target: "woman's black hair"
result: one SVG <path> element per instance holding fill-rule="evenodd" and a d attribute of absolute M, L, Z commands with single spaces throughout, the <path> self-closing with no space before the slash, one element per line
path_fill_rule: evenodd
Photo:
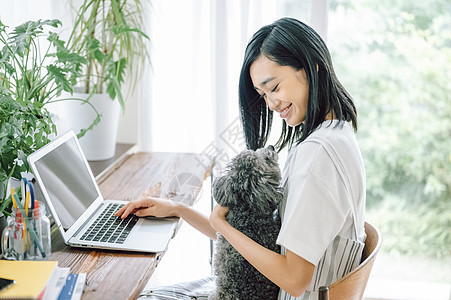
<path fill-rule="evenodd" d="M 265 26 L 256 32 L 247 46 L 239 80 L 239 101 L 241 117 L 247 148 L 255 150 L 264 147 L 271 131 L 273 113 L 267 106 L 255 89 L 250 76 L 250 67 L 259 56 L 263 55 L 282 66 L 290 66 L 297 70 L 305 69 L 308 86 L 308 99 L 307 110 L 304 123 L 291 128 L 283 121 L 282 133 L 276 145 L 279 151 L 286 146 L 302 142 L 323 122 L 328 114 L 332 113 L 333 118 L 351 122 L 355 130 L 357 130 L 357 116 L 356 109 L 351 97 L 339 81 L 334 71 L 330 54 L 323 40 L 312 28 L 298 20 L 291 18 L 282 18 L 270 25 Z"/>

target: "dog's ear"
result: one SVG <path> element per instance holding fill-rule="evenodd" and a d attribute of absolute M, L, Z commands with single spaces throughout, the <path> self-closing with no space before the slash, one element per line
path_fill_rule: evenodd
<path fill-rule="evenodd" d="M 275 149 L 272 145 L 270 145 L 267 147 L 258 149 L 256 152 L 258 156 L 265 160 L 266 163 L 271 166 L 278 166 L 278 155 Z"/>
<path fill-rule="evenodd" d="M 278 204 L 282 201 L 283 197 L 282 189 L 279 187 L 269 183 L 263 178 L 261 178 L 259 183 L 256 182 L 254 192 L 247 196 L 247 201 L 255 210 L 264 215 L 273 212 L 277 208 Z"/>
<path fill-rule="evenodd" d="M 231 180 L 229 176 L 225 175 L 222 176 L 217 178 L 213 181 L 212 187 L 213 197 L 218 204 L 222 206 L 231 206 L 235 205 L 237 200 L 236 199 L 232 190 L 232 185 L 230 181 Z"/>

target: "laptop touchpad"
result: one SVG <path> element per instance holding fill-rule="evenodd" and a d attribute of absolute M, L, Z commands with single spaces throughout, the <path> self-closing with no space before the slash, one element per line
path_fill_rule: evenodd
<path fill-rule="evenodd" d="M 145 220 L 141 225 L 138 230 L 139 232 L 154 233 L 165 234 L 172 230 L 172 229 L 174 222 L 173 220 Z"/>

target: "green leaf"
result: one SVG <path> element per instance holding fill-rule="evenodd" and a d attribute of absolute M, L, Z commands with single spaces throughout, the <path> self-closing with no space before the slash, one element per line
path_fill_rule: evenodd
<path fill-rule="evenodd" d="M 113 84 L 112 80 L 110 80 L 107 85 L 107 89 L 106 90 L 112 100 L 114 100 L 116 97 L 116 85 Z"/>
<path fill-rule="evenodd" d="M 52 76 L 52 77 L 55 81 L 63 90 L 71 93 L 73 92 L 72 87 L 69 82 L 65 77 L 66 75 L 63 69 L 54 65 L 50 65 L 46 67 L 48 71 Z"/>
<path fill-rule="evenodd" d="M 57 49 L 58 50 L 67 50 L 64 44 L 65 44 L 64 41 L 60 40 L 58 34 L 51 32 L 50 32 L 48 37 L 47 40 L 51 42 Z"/>
<path fill-rule="evenodd" d="M 58 62 L 66 64 L 67 63 L 76 64 L 85 64 L 87 61 L 85 57 L 83 57 L 77 53 L 72 52 L 66 48 L 65 43 L 63 40 L 59 39 L 59 37 L 56 33 L 50 32 L 48 38 L 49 41 L 55 46 L 56 50 L 56 57 L 58 58 Z M 55 54 L 51 54 L 49 55 L 53 55 Z"/>
<path fill-rule="evenodd" d="M 118 61 L 110 63 L 108 66 L 107 80 L 107 92 L 110 96 L 111 100 L 117 98 L 121 106 L 122 111 L 125 111 L 125 103 L 123 97 L 121 88 L 121 84 L 124 80 L 126 64 L 125 58 L 123 58 Z"/>
<path fill-rule="evenodd" d="M 135 32 L 141 35 L 147 39 L 150 40 L 150 38 L 142 31 L 136 28 L 130 28 L 129 26 L 125 25 L 117 25 L 112 28 L 112 32 L 113 31 L 115 35 L 118 35 L 129 32 Z"/>
<path fill-rule="evenodd" d="M 58 62 L 64 63 L 79 64 L 86 64 L 87 62 L 86 58 L 83 57 L 78 54 L 74 53 L 70 53 L 69 51 L 58 51 L 57 54 Z"/>
<path fill-rule="evenodd" d="M 109 64 L 108 67 L 108 76 L 110 79 L 114 77 L 116 78 L 119 84 L 123 82 L 124 82 L 126 65 L 126 58 L 122 58 L 117 61 Z"/>
<path fill-rule="evenodd" d="M 89 52 L 92 52 L 100 49 L 100 43 L 98 39 L 94 38 L 88 36 L 87 38 L 86 36 L 87 48 Z"/>
<path fill-rule="evenodd" d="M 15 43 L 19 53 L 22 53 L 25 49 L 29 49 L 29 48 L 35 37 L 39 34 L 43 33 L 43 26 L 48 26 L 57 27 L 62 24 L 61 21 L 54 19 L 56 20 L 47 20 L 29 21 L 22 24 L 14 28 L 11 34 L 10 38 L 10 42 Z"/>
<path fill-rule="evenodd" d="M 98 63 L 102 63 L 105 57 L 105 56 L 101 51 L 97 49 L 97 51 L 96 49 L 93 53 L 94 58 L 100 62 Z"/>
<path fill-rule="evenodd" d="M 24 151 L 20 150 L 18 152 L 18 159 L 23 162 L 24 166 L 25 166 L 26 170 L 30 170 L 29 165 L 27 160 L 27 156 Z"/>

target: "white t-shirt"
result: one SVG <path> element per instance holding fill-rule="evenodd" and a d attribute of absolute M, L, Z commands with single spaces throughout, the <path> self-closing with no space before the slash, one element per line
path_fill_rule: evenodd
<path fill-rule="evenodd" d="M 334 121 L 326 121 L 303 142 L 291 149 L 283 172 L 284 198 L 281 207 L 282 224 L 277 243 L 315 265 L 317 264 L 334 238 L 338 235 L 348 239 L 357 240 L 363 243 L 365 239 L 364 224 L 364 213 L 366 197 L 366 181 L 363 161 L 352 126 L 347 122 Z M 334 158 L 330 156 L 321 144 L 307 141 L 316 136 L 322 136 L 333 146 L 343 161 L 350 183 L 351 202 L 348 198 L 345 185 L 335 165 Z M 357 238 L 355 234 L 352 209 L 356 212 Z"/>

